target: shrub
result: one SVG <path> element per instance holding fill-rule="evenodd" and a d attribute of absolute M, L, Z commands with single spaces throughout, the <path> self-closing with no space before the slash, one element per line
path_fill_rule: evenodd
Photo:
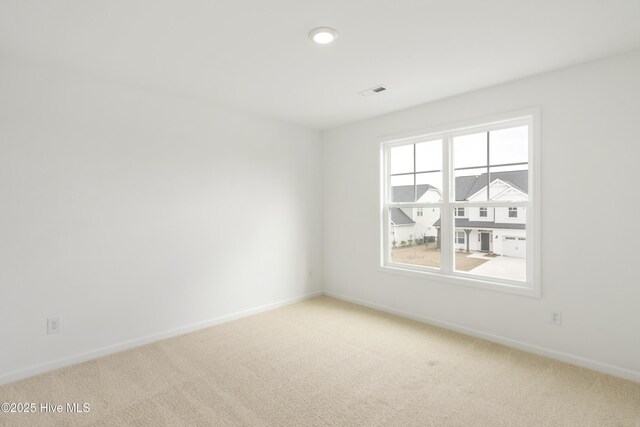
<path fill-rule="evenodd" d="M 400 242 L 401 247 L 402 246 L 405 246 L 407 242 L 403 240 Z"/>

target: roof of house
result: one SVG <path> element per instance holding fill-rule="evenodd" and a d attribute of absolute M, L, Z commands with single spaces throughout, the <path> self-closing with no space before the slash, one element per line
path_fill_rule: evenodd
<path fill-rule="evenodd" d="M 484 174 L 473 176 L 466 176 L 456 177 L 455 182 L 456 201 L 464 201 L 484 188 L 486 188 L 487 182 L 487 173 L 482 173 Z M 526 194 L 528 193 L 528 170 L 516 171 L 493 172 L 489 175 L 492 182 L 498 178 Z"/>
<path fill-rule="evenodd" d="M 455 177 L 455 185 L 456 201 L 464 201 L 484 188 L 486 188 L 488 174 L 484 173 L 479 175 Z M 528 170 L 517 171 L 492 172 L 490 176 L 492 182 L 497 179 L 501 180 L 526 194 L 528 193 Z M 414 197 L 414 185 L 391 186 L 392 194 L 392 202 L 415 202 Z M 418 184 L 416 190 L 417 199 L 419 200 L 429 189 L 439 189 L 429 184 Z"/>
<path fill-rule="evenodd" d="M 416 224 L 402 209 L 398 208 L 391 208 L 390 211 L 391 221 L 396 225 L 401 225 Z"/>
<path fill-rule="evenodd" d="M 392 202 L 415 202 L 414 197 L 414 185 L 404 185 L 402 186 L 392 186 Z M 417 199 L 419 200 L 429 189 L 438 189 L 430 184 L 418 184 L 416 190 Z"/>
<path fill-rule="evenodd" d="M 456 177 L 455 182 L 456 201 L 464 201 L 484 188 L 486 188 L 487 178 L 487 173 L 480 174 L 482 175 Z M 499 179 L 526 193 L 528 189 L 528 171 L 515 171 L 495 172 L 491 173 L 490 177 L 492 181 Z M 525 229 L 525 224 L 503 223 L 498 223 L 486 221 L 477 221 L 473 222 L 463 218 L 456 218 L 456 227 L 477 228 L 498 228 Z M 392 186 L 392 200 L 395 202 L 414 202 L 414 185 Z M 399 208 L 390 208 L 391 221 L 396 225 L 407 225 L 416 223 L 406 213 Z M 430 189 L 438 189 L 430 184 L 420 184 L 416 186 L 416 194 L 418 200 Z M 440 227 L 440 219 L 432 225 Z"/>
<path fill-rule="evenodd" d="M 496 229 L 494 228 L 511 229 L 526 229 L 526 224 L 516 223 L 497 223 L 494 221 L 471 221 L 466 218 L 455 218 L 455 228 L 489 228 Z M 435 227 L 440 227 L 440 218 L 432 225 Z"/>

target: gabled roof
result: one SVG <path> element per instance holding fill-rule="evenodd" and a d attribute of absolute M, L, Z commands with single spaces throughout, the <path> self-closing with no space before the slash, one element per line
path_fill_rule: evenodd
<path fill-rule="evenodd" d="M 463 201 L 485 188 L 487 184 L 487 174 L 485 173 L 475 176 L 466 176 L 456 177 L 455 184 L 456 201 Z M 528 170 L 522 171 L 491 172 L 490 178 L 492 182 L 499 179 L 528 195 Z"/>
<path fill-rule="evenodd" d="M 391 187 L 392 191 L 392 201 L 397 202 L 415 202 L 414 197 L 414 185 L 404 185 L 402 186 L 395 186 Z M 430 189 L 438 189 L 430 184 L 418 184 L 416 190 L 418 200 Z"/>
<path fill-rule="evenodd" d="M 390 211 L 391 221 L 396 225 L 401 225 L 416 224 L 402 209 L 398 208 L 391 208 Z"/>
<path fill-rule="evenodd" d="M 456 201 L 463 201 L 485 188 L 487 183 L 487 174 L 484 173 L 480 175 L 455 177 L 455 185 Z M 510 185 L 526 194 L 528 193 L 528 170 L 522 171 L 514 171 L 492 172 L 490 176 L 492 182 L 498 179 Z M 414 197 L 414 185 L 391 186 L 392 196 L 392 201 L 397 202 L 415 202 Z M 429 184 L 418 184 L 416 190 L 418 200 L 430 189 L 440 190 Z"/>

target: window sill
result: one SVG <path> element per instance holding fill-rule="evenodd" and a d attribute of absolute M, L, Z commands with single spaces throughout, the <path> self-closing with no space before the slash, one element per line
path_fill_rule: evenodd
<path fill-rule="evenodd" d="M 531 283 L 524 283 L 520 284 L 495 281 L 461 276 L 463 275 L 446 275 L 441 273 L 422 270 L 412 269 L 399 265 L 381 265 L 378 270 L 387 273 L 401 275 L 436 282 L 476 288 L 481 289 L 536 298 L 541 298 L 540 286 L 535 286 Z"/>

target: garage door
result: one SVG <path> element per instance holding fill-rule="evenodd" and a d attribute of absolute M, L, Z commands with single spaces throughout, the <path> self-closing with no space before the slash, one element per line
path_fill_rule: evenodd
<path fill-rule="evenodd" d="M 503 243 L 503 255 L 507 256 L 525 258 L 526 256 L 526 240 L 524 237 L 506 236 L 505 235 Z"/>

